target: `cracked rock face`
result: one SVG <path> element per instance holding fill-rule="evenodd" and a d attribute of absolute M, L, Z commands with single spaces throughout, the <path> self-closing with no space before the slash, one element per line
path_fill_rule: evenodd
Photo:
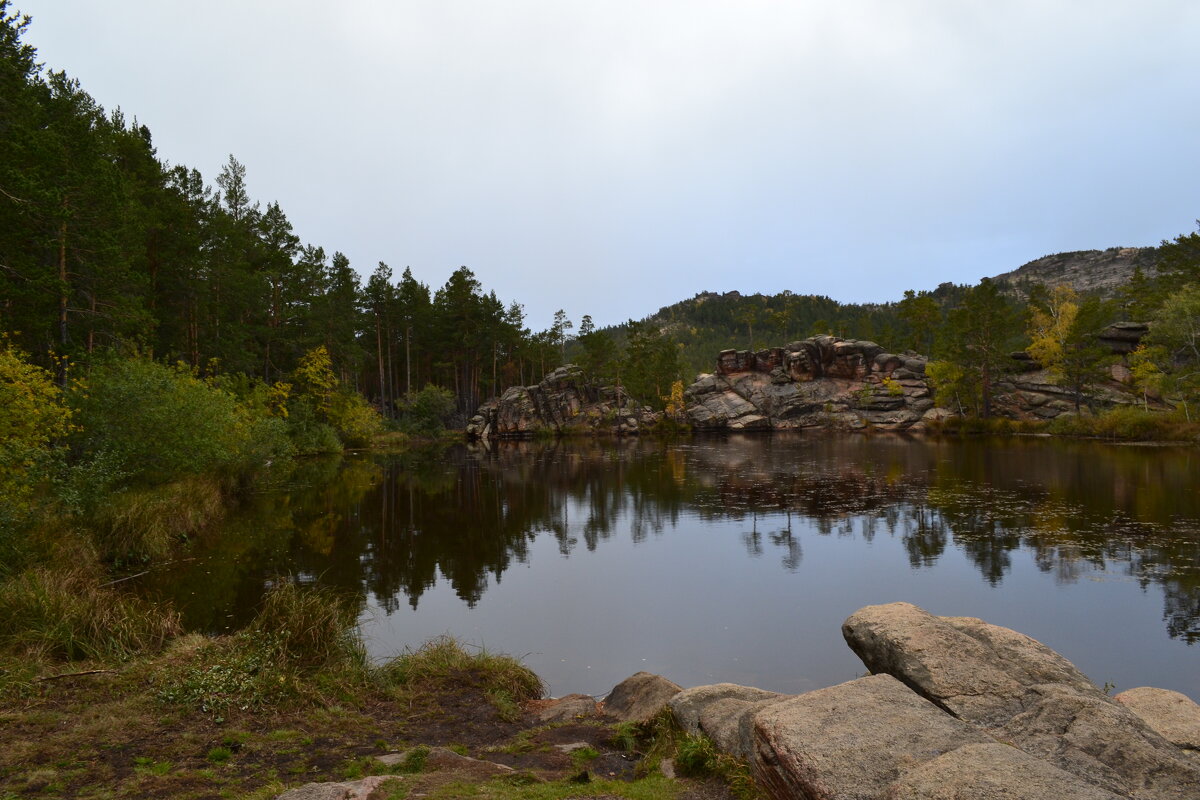
<path fill-rule="evenodd" d="M 875 343 L 820 336 L 757 352 L 726 350 L 718 356 L 715 374 L 699 376 L 686 392 L 688 421 L 699 430 L 744 430 L 830 427 L 856 429 L 868 426 L 886 430 L 902 430 L 917 427 L 933 404 L 924 376 L 926 359 L 915 354 L 899 355 L 886 353 Z"/>
<path fill-rule="evenodd" d="M 755 775 L 774 798 L 800 797 L 821 800 L 837 798 L 875 798 L 913 766 L 971 743 L 988 743 L 992 739 L 977 728 L 947 714 L 888 675 L 873 675 L 769 705 L 754 715 Z"/>
<path fill-rule="evenodd" d="M 905 602 L 863 608 L 847 619 L 842 628 L 846 641 L 872 672 L 891 675 L 953 717 L 975 724 L 992 735 L 1110 792 L 1141 798 L 1197 798 L 1200 771 L 1176 748 L 1129 709 L 1107 697 L 1066 659 L 1031 637 L 972 618 L 938 617 Z"/>

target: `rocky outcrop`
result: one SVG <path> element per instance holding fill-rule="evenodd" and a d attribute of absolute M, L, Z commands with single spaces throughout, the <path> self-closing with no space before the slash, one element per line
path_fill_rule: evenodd
<path fill-rule="evenodd" d="M 843 624 L 844 638 L 872 672 L 890 674 L 953 717 L 978 726 L 985 732 L 1082 779 L 1117 794 L 1149 798 L 1195 798 L 1200 782 L 1200 772 L 1180 751 L 1126 707 L 1107 697 L 1066 659 L 1030 637 L 974 618 L 937 617 L 905 602 L 862 608 Z"/>
<path fill-rule="evenodd" d="M 795 697 L 729 684 L 696 687 L 675 694 L 668 703 L 679 726 L 687 733 L 707 735 L 721 750 L 744 760 L 767 795 L 774 798 L 881 800 L 1039 800 L 1058 797 L 1085 800 L 1195 800 L 1200 797 L 1200 764 L 1192 762 L 1189 747 L 1197 731 L 1200 708 L 1180 694 L 1142 688 L 1110 700 L 1065 658 L 1028 636 L 971 617 L 937 617 L 909 603 L 862 608 L 843 623 L 844 638 L 874 674 Z"/>
<path fill-rule="evenodd" d="M 596 387 L 589 383 L 580 368 L 573 365 L 565 365 L 553 371 L 535 386 L 511 387 L 499 398 L 489 401 L 481 406 L 466 428 L 467 436 L 473 439 L 530 437 L 541 434 L 590 433 L 635 434 L 660 422 L 663 414 L 640 404 L 615 387 Z"/>
<path fill-rule="evenodd" d="M 1158 251 L 1156 247 L 1116 247 L 1103 250 L 1075 251 L 1046 256 L 1027 263 L 1012 271 L 995 276 L 992 280 L 1007 282 L 1019 290 L 1022 283 L 1033 283 L 1047 286 L 1068 285 L 1078 292 L 1095 292 L 1107 297 L 1113 297 L 1119 287 L 1126 285 L 1139 266 L 1147 277 L 1156 276 Z"/>
<path fill-rule="evenodd" d="M 913 353 L 900 355 L 886 352 L 880 345 L 867 341 L 850 341 L 828 336 L 820 336 L 756 352 L 728 350 L 719 353 L 715 373 L 702 375 L 685 391 L 687 418 L 694 428 L 702 430 L 745 430 L 825 428 L 904 430 L 919 426 L 928 413 L 938 414 L 925 378 L 926 358 Z"/>
<path fill-rule="evenodd" d="M 926 357 L 913 353 L 893 354 L 874 343 L 820 336 L 757 352 L 722 350 L 713 373 L 701 375 L 685 392 L 686 418 L 696 430 L 724 430 L 737 431 L 827 428 L 850 430 L 920 431 L 928 421 L 954 416 L 952 410 L 936 407 L 926 376 Z M 996 382 L 992 409 L 997 415 L 1020 420 L 1047 420 L 1076 411 L 1076 396 L 1024 352 L 1012 353 L 1012 370 Z M 1143 399 L 1131 391 L 1129 368 L 1116 364 L 1109 381 L 1089 386 L 1082 404 L 1092 409 L 1138 403 Z M 1143 324 L 1124 323 L 1105 329 L 1112 339 L 1102 339 L 1114 353 L 1128 352 L 1147 329 Z"/>
<path fill-rule="evenodd" d="M 713 374 L 701 374 L 685 392 L 684 420 L 698 431 L 739 431 L 809 429 L 920 431 L 927 422 L 953 416 L 952 410 L 937 407 L 926 374 L 927 358 L 915 353 L 892 354 L 874 342 L 819 336 L 760 351 L 724 350 L 718 356 Z M 534 386 L 512 387 L 479 408 L 465 430 L 470 439 L 514 438 L 575 433 L 633 435 L 662 423 L 664 414 L 642 405 L 617 388 L 594 386 L 577 366 L 565 365 L 555 370 Z M 996 381 L 992 409 L 997 415 L 1020 420 L 1047 420 L 1076 411 L 1077 398 L 1025 352 L 1012 353 L 1012 370 Z M 1091 409 L 1140 403 L 1144 398 L 1132 391 L 1130 370 L 1120 363 L 1111 369 L 1111 380 L 1089 386 L 1083 403 Z M 1110 325 L 1101 339 L 1114 353 L 1130 352 L 1148 328 L 1139 322 Z"/>

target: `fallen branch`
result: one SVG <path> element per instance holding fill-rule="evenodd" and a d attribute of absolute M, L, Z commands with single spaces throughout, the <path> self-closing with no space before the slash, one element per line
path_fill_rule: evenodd
<path fill-rule="evenodd" d="M 91 670 L 47 676 L 35 679 L 35 682 L 41 682 L 55 680 L 63 678 L 116 672 L 116 670 L 110 669 L 97 669 Z"/>
<path fill-rule="evenodd" d="M 148 574 L 151 570 L 147 570 L 142 572 L 116 579 L 100 585 L 101 589 L 107 587 Z"/>

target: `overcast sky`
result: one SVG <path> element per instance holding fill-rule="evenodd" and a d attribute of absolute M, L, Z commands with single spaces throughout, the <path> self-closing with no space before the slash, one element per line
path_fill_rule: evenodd
<path fill-rule="evenodd" d="M 13 0 L 14 7 L 35 17 L 27 36 L 48 68 L 67 70 L 106 108 L 119 107 L 151 128 L 160 157 L 200 169 L 210 184 L 231 153 L 246 165 L 251 195 L 263 203 L 278 200 L 303 241 L 346 253 L 364 276 L 381 260 L 437 288 L 459 264 L 469 266 L 488 290 L 525 305 L 532 328 L 545 328 L 557 308 L 607 324 L 640 317 L 701 291 L 815 293 L 846 301 L 884 301 L 947 281 L 970 283 L 1057 251 L 1153 244 L 1194 229 L 1200 207 L 1200 4 L 1192 0 L 790 0 L 588 0 L 316 2 L 251 0 Z"/>

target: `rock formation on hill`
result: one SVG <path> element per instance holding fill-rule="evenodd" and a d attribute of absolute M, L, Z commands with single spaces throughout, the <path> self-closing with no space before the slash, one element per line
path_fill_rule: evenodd
<path fill-rule="evenodd" d="M 606 433 L 620 435 L 634 434 L 661 421 L 663 414 L 643 405 L 615 387 L 596 387 L 588 381 L 579 367 L 569 364 L 557 368 L 536 385 L 508 388 L 501 397 L 482 404 L 465 429 L 470 438 L 514 438 L 575 433 Z"/>
<path fill-rule="evenodd" d="M 928 416 L 940 416 L 946 412 L 936 409 L 925 377 L 926 358 L 913 353 L 899 355 L 885 352 L 882 346 L 868 341 L 849 341 L 829 336 L 820 336 L 757 352 L 725 350 L 718 357 L 715 373 L 701 375 L 685 392 L 687 420 L 698 430 L 744 430 L 834 427 L 852 429 L 871 427 L 886 430 L 902 430 L 916 427 Z"/>
<path fill-rule="evenodd" d="M 895 355 L 874 342 L 817 336 L 778 347 L 752 351 L 725 350 L 719 354 L 713 374 L 701 374 L 686 391 L 682 420 L 698 431 L 734 431 L 812 429 L 918 431 L 929 421 L 953 415 L 953 410 L 937 407 L 925 374 L 927 357 L 911 352 Z M 566 365 L 555 370 L 535 386 L 511 387 L 499 398 L 484 404 L 466 427 L 471 438 L 504 438 L 577 433 L 638 434 L 662 423 L 664 415 L 614 387 L 596 387 L 577 366 Z M 1056 384 L 1049 373 L 1023 353 L 1014 353 L 1013 370 L 996 380 L 993 407 L 998 415 L 1021 420 L 1047 420 L 1075 410 L 1075 397 L 1069 389 Z M 1130 386 L 1130 370 L 1115 364 L 1109 380 L 1089 387 L 1088 404 L 1103 407 L 1141 402 Z M 1146 331 L 1146 325 L 1123 323 L 1108 327 L 1099 339 L 1115 353 L 1129 353 Z"/>
<path fill-rule="evenodd" d="M 1050 286 L 1067 285 L 1079 292 L 1095 292 L 1111 298 L 1118 288 L 1128 283 L 1136 268 L 1140 267 L 1148 278 L 1156 274 L 1158 249 L 1154 247 L 1114 247 L 1109 249 L 1068 252 L 1045 256 L 1025 264 L 1014 270 L 995 276 L 993 280 L 1007 282 L 1015 286 L 1024 281 Z"/>

